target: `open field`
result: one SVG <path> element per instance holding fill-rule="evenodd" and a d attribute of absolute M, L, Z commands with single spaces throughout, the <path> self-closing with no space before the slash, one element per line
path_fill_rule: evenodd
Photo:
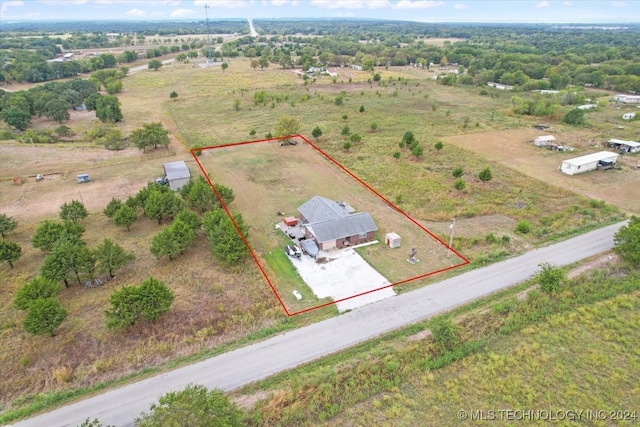
<path fill-rule="evenodd" d="M 620 219 L 623 215 L 612 202 L 603 206 L 573 192 L 573 187 L 547 184 L 555 169 L 530 176 L 502 163 L 500 152 L 482 155 L 446 140 L 442 151 L 432 147 L 437 140 L 462 135 L 472 139 L 489 132 L 529 129 L 534 119 L 511 114 L 509 94 L 499 93 L 480 97 L 478 87 L 444 87 L 431 80 L 433 73 L 409 67 L 381 69 L 382 81 L 370 84 L 371 73 L 341 68 L 338 78 L 318 77 L 307 85 L 291 71 L 272 67 L 263 71 L 251 69 L 248 59 L 230 60 L 228 70 L 175 63 L 126 77 L 120 98 L 125 121 L 116 125 L 126 135 L 146 122 L 161 122 L 169 131 L 175 156 L 158 158 L 129 149 L 114 153 L 91 144 L 85 134 L 98 122 L 91 113 L 73 114 L 69 125 L 77 135 L 73 142 L 30 147 L 11 141 L 0 142 L 0 211 L 18 219 L 18 228 L 7 237 L 19 243 L 24 253 L 12 269 L 4 263 L 0 268 L 0 346 L 4 377 L 0 389 L 2 409 L 23 404 L 36 394 L 86 387 L 144 369 L 163 369 L 165 362 L 214 350 L 246 336 L 258 337 L 336 314 L 334 309 L 323 309 L 288 321 L 256 268 L 249 266 L 233 273 L 214 264 L 203 235 L 186 253 L 171 263 L 155 260 L 148 251 L 151 237 L 160 230 L 156 222 L 140 218 L 129 233 L 118 228 L 101 213 L 111 197 L 127 198 L 160 174 L 163 161 L 189 158 L 187 147 L 217 145 L 265 137 L 281 116 L 294 116 L 301 124 L 300 133 L 308 137 L 317 125 L 324 131 L 317 143 L 323 150 L 447 243 L 449 223 L 457 218 L 453 247 L 470 260 L 482 263 L 523 251 L 551 240 Z M 61 203 L 81 198 L 90 212 L 84 237 L 91 248 L 108 236 L 136 255 L 136 261 L 118 273 L 117 279 L 103 287 L 84 291 L 76 286 L 62 291 L 61 299 L 70 314 L 53 339 L 29 336 L 22 328 L 22 314 L 11 305 L 17 288 L 38 274 L 44 255 L 29 244 L 38 221 L 56 218 Z M 264 156 L 242 165 L 245 178 L 237 183 L 230 166 L 220 170 L 237 195 L 231 207 L 242 212 L 255 229 L 250 232 L 258 247 L 283 244 L 269 233 L 277 210 L 293 211 L 311 188 L 326 189 L 332 198 L 345 198 L 346 192 L 310 175 L 304 185 L 294 183 L 307 172 L 290 165 L 292 177 L 277 173 L 283 158 Z M 150 275 L 166 282 L 178 295 L 169 314 L 158 323 L 135 326 L 124 335 L 105 331 L 102 314 L 111 290 L 143 280 Z M 282 200 L 264 201 L 267 215 L 251 218 L 256 202 L 248 196 L 271 185 L 280 187 Z M 405 131 L 412 131 L 425 149 L 419 160 L 397 145 Z M 375 216 L 386 217 L 386 207 L 368 206 L 365 196 L 349 191 L 358 210 L 372 209 Z M 462 165 L 467 186 L 463 191 L 454 190 L 451 169 Z M 363 140 L 347 151 L 341 131 L 346 125 Z M 585 138 L 600 138 L 614 116 L 608 111 L 602 126 L 585 130 Z M 495 178 L 484 185 L 477 178 L 478 172 L 489 165 Z M 532 223 L 532 233 L 514 233 L 515 222 L 523 220 Z M 379 270 L 393 278 L 405 273 L 391 265 L 380 265 Z M 59 124 L 38 118 L 32 123 L 35 129 L 55 128 Z M 74 180 L 77 173 L 90 173 L 93 182 L 80 185 Z M 267 104 L 254 105 L 254 92 L 266 91 Z M 29 177 L 21 186 L 11 183 L 14 176 Z M 38 173 L 50 174 L 39 184 L 32 177 Z M 422 262 L 429 262 L 428 251 L 417 253 Z M 434 259 L 447 262 L 443 247 Z M 614 133 L 607 136 L 633 138 L 627 133 Z M 173 90 L 180 96 L 173 102 L 168 96 Z M 301 145 L 279 149 L 305 150 Z M 637 121 L 621 131 L 630 133 Z M 209 162 L 211 155 L 206 152 L 201 159 Z M 336 105 L 335 98 L 342 97 L 343 105 Z M 316 167 L 328 168 L 323 159 Z M 398 231 L 401 224 L 387 226 Z M 253 169 L 255 182 L 249 179 Z"/>
<path fill-rule="evenodd" d="M 533 178 L 541 179 L 548 183 L 561 188 L 566 188 L 590 198 L 605 201 L 632 214 L 640 214 L 640 169 L 636 168 L 640 161 L 640 155 L 621 155 L 618 160 L 619 169 L 604 171 L 595 171 L 573 176 L 561 173 L 558 169 L 563 160 L 603 150 L 610 150 L 599 141 L 590 140 L 588 132 L 582 131 L 566 131 L 554 134 L 557 143 L 574 147 L 576 150 L 572 152 L 557 152 L 534 146 L 531 142 L 536 136 L 549 134 L 535 129 L 522 129 L 518 130 L 491 131 L 445 138 L 446 141 L 490 159 Z"/>
<path fill-rule="evenodd" d="M 628 276 L 609 262 L 599 270 L 571 276 L 573 281 L 553 298 L 539 292 L 533 282 L 490 298 L 472 307 L 459 309 L 450 316 L 460 328 L 463 342 L 446 352 L 434 343 L 431 332 L 434 322 L 425 322 L 363 346 L 250 386 L 233 395 L 249 409 L 246 418 L 249 425 L 271 426 L 341 425 L 358 426 L 380 425 L 399 426 L 483 425 L 488 424 L 508 425 L 509 421 L 522 422 L 519 418 L 500 418 L 500 411 L 565 411 L 553 413 L 576 414 L 582 410 L 582 418 L 571 418 L 571 425 L 636 426 L 640 408 L 637 341 L 640 301 L 637 274 Z M 604 411 L 606 418 L 596 419 L 587 415 L 587 411 Z M 526 420 L 534 425 L 549 425 L 550 419 Z M 495 419 L 487 419 L 489 411 L 494 411 Z M 479 421 L 481 411 L 485 417 Z"/>
<path fill-rule="evenodd" d="M 204 150 L 198 159 L 211 181 L 233 188 L 236 197 L 230 208 L 241 213 L 250 229 L 249 241 L 255 253 L 263 262 L 272 251 L 283 251 L 282 231 L 274 226 L 283 219 L 277 212 L 283 212 L 288 216 L 298 216 L 297 208 L 315 195 L 346 202 L 360 212 L 370 212 L 378 228 L 376 238 L 380 243 L 362 248 L 358 250 L 372 266 L 392 283 L 405 281 L 465 262 L 426 232 L 340 168 L 321 155 L 314 147 L 300 139 L 297 145 L 279 146 L 278 141 L 265 141 L 242 145 Z M 267 273 L 290 313 L 320 305 L 319 301 L 305 298 L 301 301 L 295 300 L 288 285 L 282 289 L 276 273 L 272 270 Z M 402 238 L 402 248 L 391 249 L 383 243 L 385 234 L 393 231 L 399 233 Z M 407 254 L 410 248 L 417 248 L 421 262 L 413 265 L 406 262 Z"/>

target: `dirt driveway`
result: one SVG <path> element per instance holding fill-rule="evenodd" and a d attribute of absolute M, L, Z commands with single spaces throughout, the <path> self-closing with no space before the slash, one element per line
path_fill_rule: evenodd
<path fill-rule="evenodd" d="M 305 255 L 300 259 L 291 259 L 294 265 L 303 279 L 319 299 L 330 297 L 335 301 L 346 298 L 350 298 L 336 304 L 339 311 L 342 312 L 366 305 L 379 300 L 395 295 L 395 291 L 391 287 L 379 289 L 391 284 L 388 280 L 367 263 L 353 248 L 325 252 L 321 252 L 317 262 L 310 257 Z M 366 292 L 371 292 L 364 295 L 359 295 Z M 372 292 L 375 288 L 380 290 Z"/>
<path fill-rule="evenodd" d="M 640 161 L 637 156 L 620 156 L 618 162 L 621 170 L 595 171 L 573 176 L 565 175 L 558 170 L 562 161 L 605 149 L 601 144 L 592 139 L 583 131 L 553 133 L 558 143 L 576 148 L 574 152 L 557 152 L 534 146 L 531 142 L 536 136 L 548 134 L 534 129 L 510 130 L 483 132 L 444 138 L 448 142 L 532 177 L 569 190 L 587 197 L 605 201 L 633 214 L 640 214 L 640 169 L 635 167 Z"/>

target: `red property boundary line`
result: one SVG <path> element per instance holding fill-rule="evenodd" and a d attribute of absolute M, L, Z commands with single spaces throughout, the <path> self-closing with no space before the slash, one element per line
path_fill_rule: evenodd
<path fill-rule="evenodd" d="M 234 227 L 240 236 L 254 261 L 276 297 L 287 316 L 294 316 L 374 292 L 391 287 L 425 278 L 440 273 L 466 265 L 471 262 L 415 220 L 334 159 L 300 134 L 288 136 L 233 143 L 216 146 L 194 148 L 190 150 L 191 154 L 202 173 L 215 194 L 220 204 L 230 219 Z M 196 152 L 212 149 L 216 149 L 260 143 L 284 140 L 284 139 L 299 138 L 336 166 L 378 197 L 394 210 L 410 221 L 462 260 L 459 264 L 454 265 L 387 285 L 382 287 L 308 308 L 294 312 L 289 312 L 255 253 L 233 217 L 200 161 Z"/>

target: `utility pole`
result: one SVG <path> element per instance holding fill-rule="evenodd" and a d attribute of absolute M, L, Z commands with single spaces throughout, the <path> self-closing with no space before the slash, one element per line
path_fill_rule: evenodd
<path fill-rule="evenodd" d="M 453 218 L 453 222 L 449 225 L 450 231 L 450 235 L 449 246 L 447 250 L 447 257 L 449 257 L 451 251 L 453 238 L 454 232 L 455 222 L 455 218 Z"/>

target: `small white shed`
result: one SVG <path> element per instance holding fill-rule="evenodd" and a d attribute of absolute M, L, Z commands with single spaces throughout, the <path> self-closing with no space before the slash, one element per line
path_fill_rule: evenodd
<path fill-rule="evenodd" d="M 173 162 L 169 162 L 164 164 L 164 169 L 167 179 L 169 187 L 174 191 L 179 191 L 190 179 L 190 172 L 184 161 L 175 161 Z"/>
<path fill-rule="evenodd" d="M 552 135 L 542 135 L 544 136 L 539 136 L 534 139 L 534 145 L 540 147 L 544 146 L 548 146 L 551 142 L 555 141 L 555 137 Z"/>
<path fill-rule="evenodd" d="M 634 118 L 635 118 L 636 114 L 635 112 L 631 112 L 623 114 L 622 119 L 625 120 L 630 120 Z"/>
<path fill-rule="evenodd" d="M 401 238 L 398 234 L 394 232 L 390 232 L 385 235 L 385 243 L 391 248 L 396 248 L 401 246 Z"/>
<path fill-rule="evenodd" d="M 610 168 L 616 164 L 619 155 L 615 153 L 607 151 L 603 151 L 563 161 L 560 169 L 564 174 L 573 175 L 595 170 L 599 167 Z"/>

